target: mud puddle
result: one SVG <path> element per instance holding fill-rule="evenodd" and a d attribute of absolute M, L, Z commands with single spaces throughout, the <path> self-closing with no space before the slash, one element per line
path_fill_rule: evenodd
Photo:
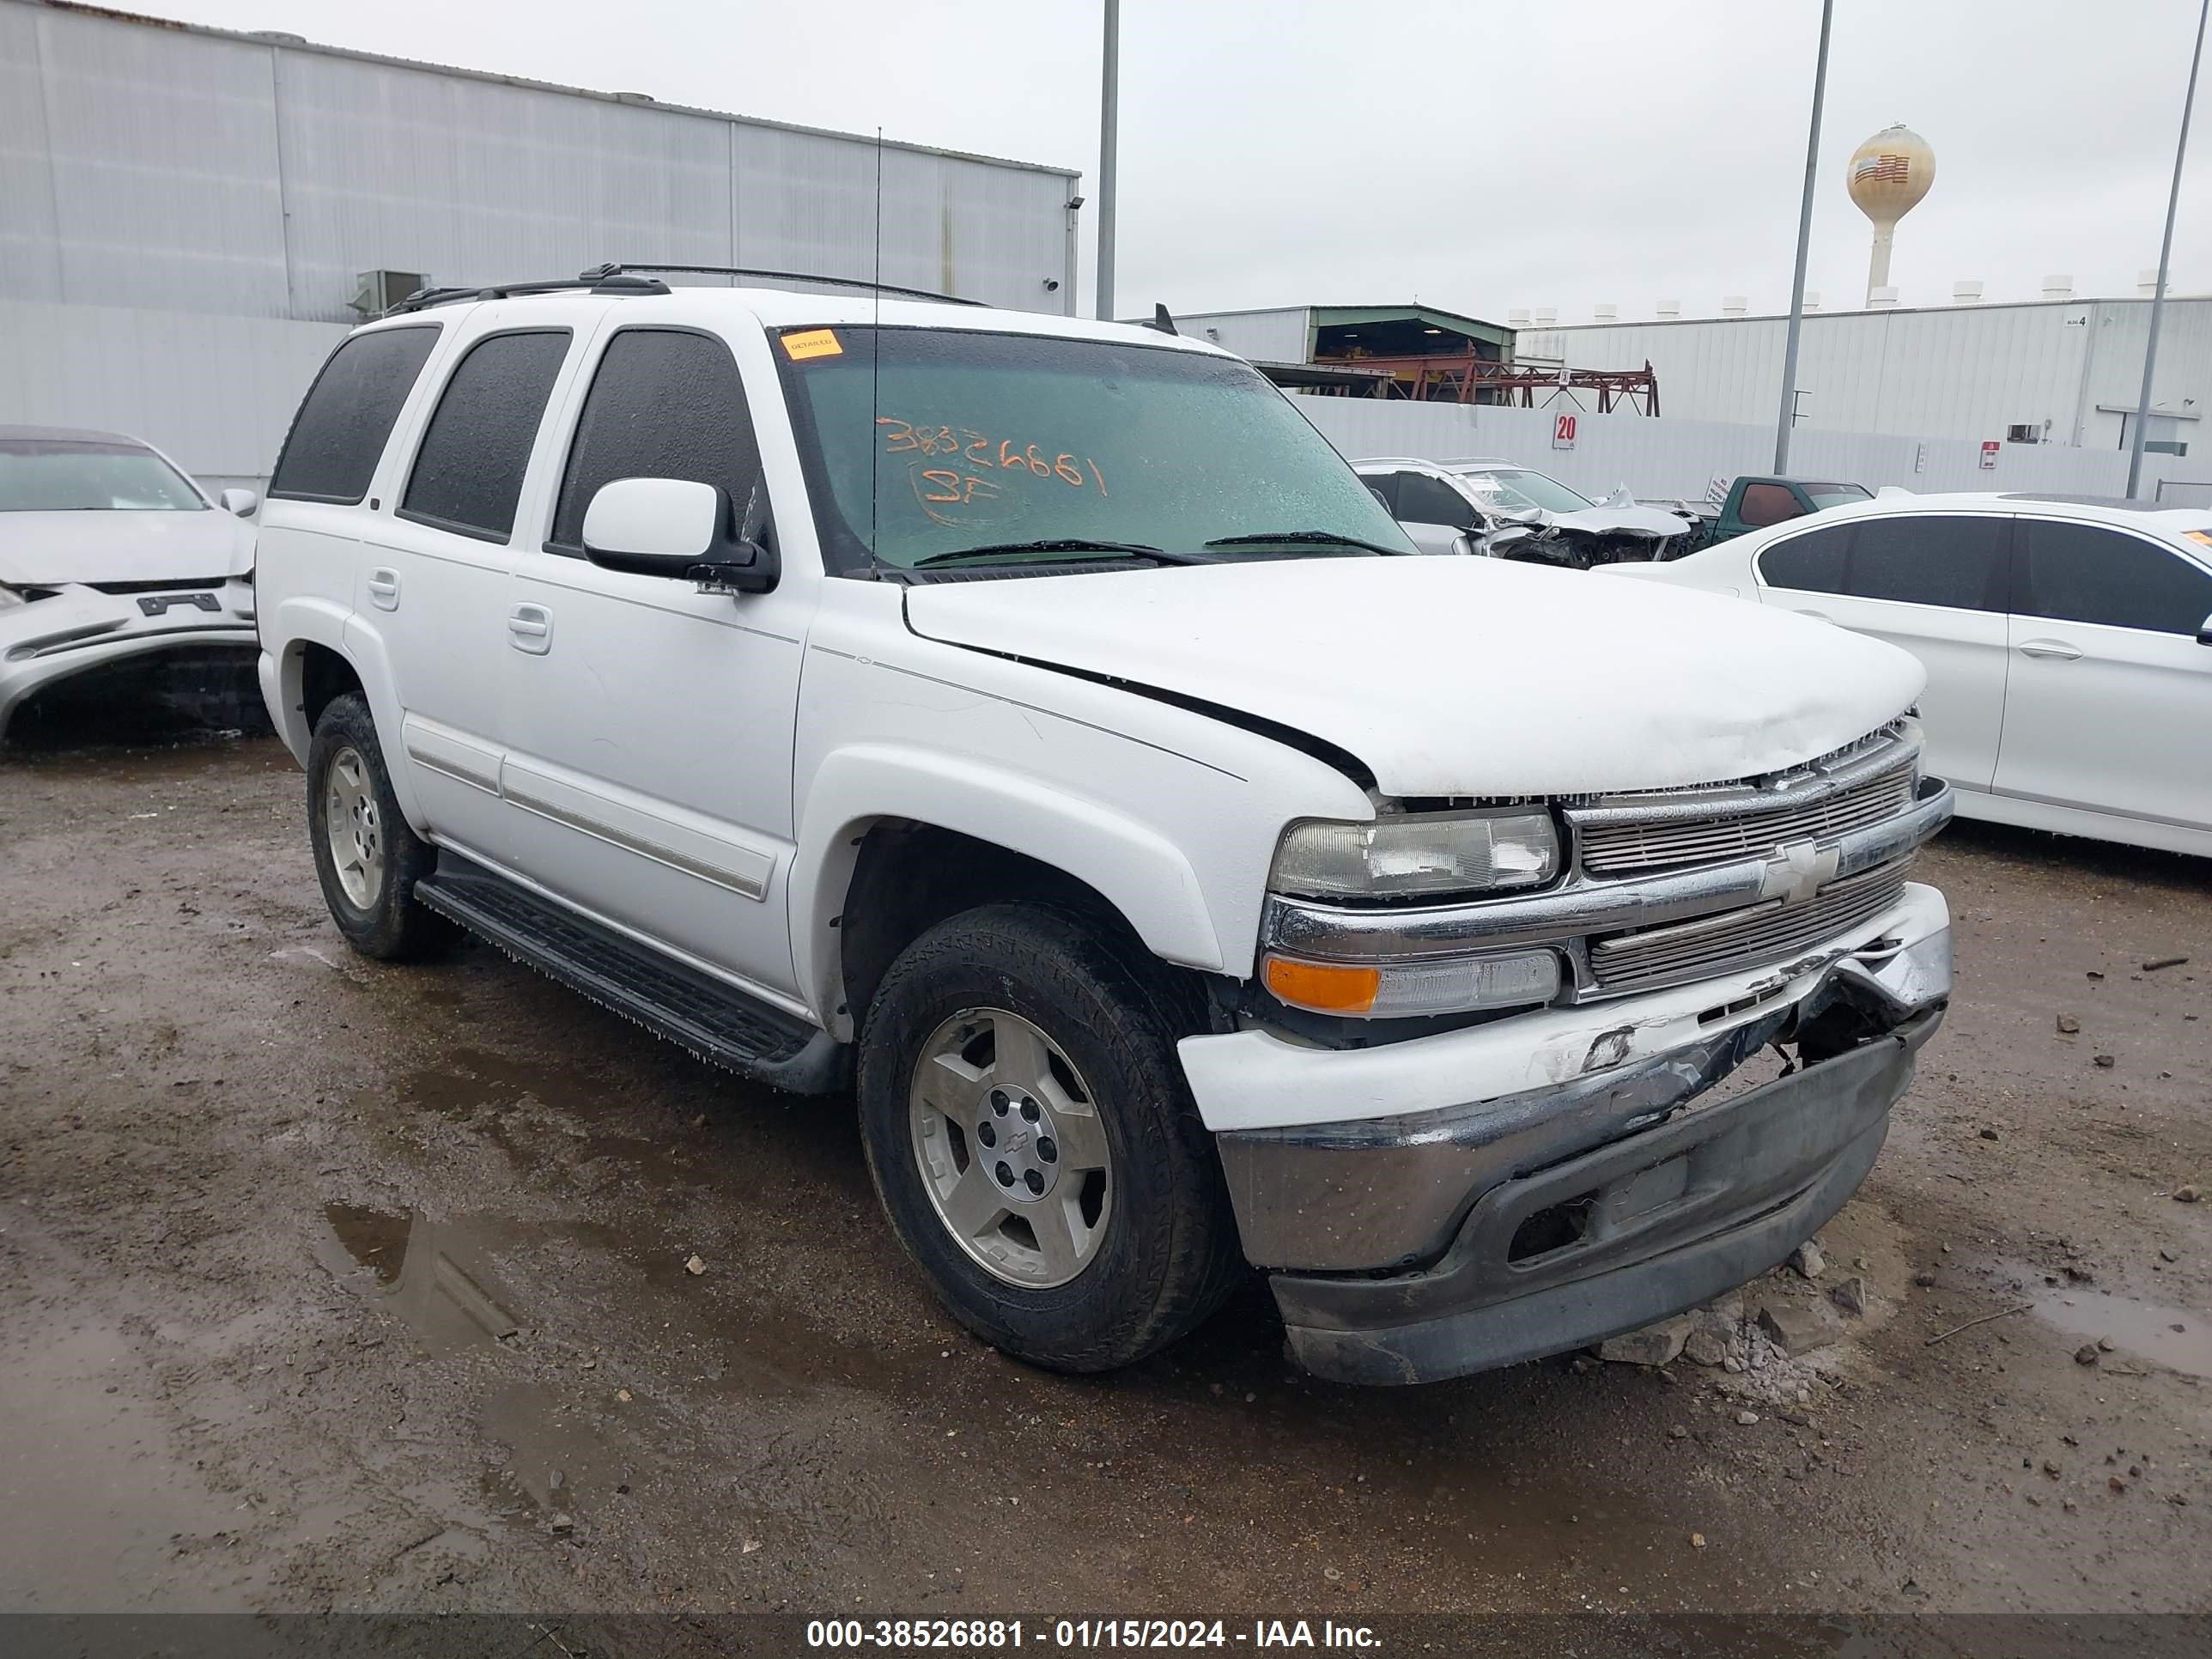
<path fill-rule="evenodd" d="M 2033 1316 L 2068 1334 L 2113 1344 L 2118 1350 L 2166 1369 L 2201 1378 L 2212 1379 L 2212 1322 L 2202 1315 L 2076 1286 L 2049 1291 L 2035 1299 Z"/>
<path fill-rule="evenodd" d="M 76 1612 L 157 1606 L 166 1611 L 223 1611 L 246 1607 L 246 1576 L 225 1565 L 226 1552 L 254 1518 L 249 1506 L 212 1492 L 199 1476 L 168 1453 L 169 1434 L 149 1407 L 119 1391 L 135 1368 L 129 1344 L 112 1328 L 88 1326 L 25 1331 L 0 1371 L 0 1607 L 44 1612 Z"/>

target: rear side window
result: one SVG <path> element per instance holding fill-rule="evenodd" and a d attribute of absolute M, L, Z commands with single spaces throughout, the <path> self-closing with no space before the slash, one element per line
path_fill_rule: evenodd
<path fill-rule="evenodd" d="M 1764 550 L 1759 556 L 1759 574 L 1767 586 L 1814 592 L 1841 593 L 1845 591 L 1852 526 L 1846 524 L 1813 530 L 1783 540 Z"/>
<path fill-rule="evenodd" d="M 276 466 L 268 493 L 271 497 L 351 505 L 364 499 L 387 438 L 437 337 L 438 325 L 428 324 L 380 330 L 349 337 L 326 361 L 295 416 Z"/>
<path fill-rule="evenodd" d="M 1396 517 L 1396 498 L 1401 474 L 1385 472 L 1358 475 L 1361 481 L 1393 515 Z"/>
<path fill-rule="evenodd" d="M 1804 510 L 1791 490 L 1778 484 L 1756 483 L 1746 485 L 1738 508 L 1739 517 L 1745 525 L 1755 527 L 1776 524 L 1802 514 Z"/>
<path fill-rule="evenodd" d="M 2008 520 L 1996 516 L 1917 514 L 1886 519 L 1861 519 L 1854 526 L 1846 592 L 1854 597 L 1968 610 L 2004 610 L 2002 574 Z"/>
<path fill-rule="evenodd" d="M 2092 525 L 2026 520 L 2021 523 L 2024 591 L 2014 607 L 2018 613 L 2045 618 L 2195 636 L 2212 612 L 2212 574 L 2148 541 Z"/>
<path fill-rule="evenodd" d="M 596 491 L 608 482 L 631 477 L 676 478 L 717 485 L 728 493 L 734 511 L 741 514 L 750 493 L 761 481 L 760 457 L 738 371 L 726 343 L 710 336 L 684 331 L 634 328 L 615 334 L 602 356 L 581 411 L 561 488 L 548 550 L 581 556 L 583 518 Z"/>
<path fill-rule="evenodd" d="M 1399 474 L 1395 515 L 1403 521 L 1465 529 L 1472 527 L 1474 518 L 1472 507 L 1449 487 L 1422 473 Z"/>
<path fill-rule="evenodd" d="M 544 406 L 569 346 L 570 334 L 566 329 L 500 333 L 479 341 L 468 350 L 446 384 L 415 459 L 399 512 L 404 517 L 483 539 L 507 541 Z"/>

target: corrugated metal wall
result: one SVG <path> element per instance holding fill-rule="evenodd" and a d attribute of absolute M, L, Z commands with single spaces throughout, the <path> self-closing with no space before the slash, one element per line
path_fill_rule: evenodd
<path fill-rule="evenodd" d="M 1297 307 L 1276 309 L 1194 314 L 1175 319 L 1178 331 L 1218 345 L 1250 361 L 1297 364 L 1307 362 L 1310 343 L 1311 308 Z"/>
<path fill-rule="evenodd" d="M 418 270 L 445 284 L 567 276 L 609 258 L 753 266 L 860 278 L 877 270 L 877 171 L 881 160 L 883 279 L 1029 310 L 1066 312 L 1075 291 L 1068 201 L 1079 190 L 1075 173 L 872 141 L 21 0 L 0 0 L 0 421 L 95 425 L 139 433 L 207 478 L 251 481 L 265 476 L 296 401 L 320 357 L 358 316 L 348 307 L 364 270 Z"/>
<path fill-rule="evenodd" d="M 375 267 L 427 272 L 443 283 L 566 275 L 607 258 L 758 265 L 856 277 L 874 270 L 877 146 L 869 140 L 235 36 L 151 25 L 17 0 L 0 0 L 0 296 L 351 323 L 356 274 Z M 887 144 L 882 148 L 884 277 L 1018 308 L 1065 311 L 1073 289 L 1066 209 L 1078 174 Z"/>
<path fill-rule="evenodd" d="M 1806 422 L 1832 431 L 1909 433 L 1972 440 L 2003 439 L 2009 426 L 2047 423 L 2048 442 L 2117 449 L 2123 425 L 2117 407 L 2132 408 L 2138 396 L 2149 303 L 2121 300 L 1815 314 L 1806 317 L 1797 378 Z M 1778 411 L 1787 319 L 1759 317 L 1522 330 L 1516 343 L 1521 356 L 1564 359 L 1577 368 L 1640 368 L 1648 361 L 1657 373 L 1665 417 L 1771 423 Z M 2168 301 L 2154 404 L 2197 413 L 2212 405 L 2212 300 L 2188 297 Z M 2212 431 L 2191 446 L 2212 448 Z M 2197 422 L 2184 420 L 2190 438 Z"/>
<path fill-rule="evenodd" d="M 1625 483 L 1638 498 L 1703 498 L 1713 481 L 1771 470 L 1772 428 L 1628 414 L 1579 413 L 1574 448 L 1553 449 L 1553 414 L 1548 410 L 1303 396 L 1297 404 L 1347 459 L 1394 454 L 1441 460 L 1499 456 L 1548 473 L 1590 495 L 1601 495 Z M 2046 445 L 2003 447 L 1993 470 L 1982 470 L 1978 441 L 1802 430 L 1793 438 L 1791 471 L 1802 477 L 1835 477 L 1874 489 L 1893 484 L 1917 492 L 2033 489 L 2110 495 L 2124 495 L 2128 459 L 2124 453 Z M 2148 456 L 2141 494 L 2154 497 L 2160 480 L 2203 477 L 2208 468 L 2161 456 Z"/>

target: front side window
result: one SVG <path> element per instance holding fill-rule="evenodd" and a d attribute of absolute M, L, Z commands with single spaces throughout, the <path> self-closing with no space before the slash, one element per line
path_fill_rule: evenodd
<path fill-rule="evenodd" d="M 404 517 L 484 539 L 507 541 L 544 410 L 572 337 L 567 329 L 495 334 L 471 347 L 446 384 L 417 452 L 399 511 Z"/>
<path fill-rule="evenodd" d="M 1855 525 L 1846 592 L 1855 597 L 1953 608 L 2002 611 L 2004 605 L 2002 580 L 2007 520 L 2002 517 L 1923 514 L 1883 519 L 1860 519 Z"/>
<path fill-rule="evenodd" d="M 1763 550 L 1757 557 L 1761 580 L 1769 586 L 1814 592 L 1838 594 L 1846 592 L 1852 525 L 1832 526 L 1793 535 Z"/>
<path fill-rule="evenodd" d="M 1785 486 L 1769 483 L 1753 483 L 1745 486 L 1737 511 L 1742 524 L 1754 527 L 1779 523 L 1804 514 L 1794 493 Z"/>
<path fill-rule="evenodd" d="M 271 497 L 351 505 L 363 501 L 390 433 L 439 335 L 437 324 L 382 329 L 349 337 L 327 360 L 296 414 L 273 473 L 268 493 Z"/>
<path fill-rule="evenodd" d="M 878 563 L 903 569 L 991 549 L 1000 557 L 1031 557 L 1024 544 L 1042 542 L 1109 543 L 1187 557 L 1322 556 L 1361 550 L 1361 544 L 1410 553 L 1412 545 L 1374 493 L 1279 392 L 1242 362 L 1172 347 L 935 329 L 855 327 L 785 331 L 776 344 L 830 568 L 851 573 Z M 1221 538 L 1279 535 L 1287 540 L 1207 550 Z"/>
<path fill-rule="evenodd" d="M 582 525 L 592 499 L 605 483 L 631 477 L 671 478 L 708 483 L 725 490 L 733 513 L 741 514 L 763 479 L 759 451 L 739 372 L 727 345 L 719 338 L 690 331 L 643 328 L 624 329 L 612 337 L 599 361 L 574 436 L 547 550 L 582 556 Z"/>
<path fill-rule="evenodd" d="M 1424 474 L 1405 473 L 1399 476 L 1396 516 L 1405 521 L 1465 530 L 1474 527 L 1475 514 L 1470 505 L 1447 484 Z"/>
<path fill-rule="evenodd" d="M 2045 618 L 2194 636 L 2212 614 L 2212 574 L 2174 553 L 2139 538 L 2088 524 L 2029 520 L 2021 521 L 2023 592 L 2014 601 L 2016 613 Z"/>
<path fill-rule="evenodd" d="M 191 484 L 158 455 L 139 445 L 112 440 L 0 436 L 0 512 L 157 510 L 178 511 L 204 510 L 208 504 Z"/>

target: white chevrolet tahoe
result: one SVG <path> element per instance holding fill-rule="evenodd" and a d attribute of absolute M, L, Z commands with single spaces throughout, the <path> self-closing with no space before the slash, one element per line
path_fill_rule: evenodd
<path fill-rule="evenodd" d="M 1297 1358 L 1334 1379 L 1417 1382 L 1573 1348 L 1689 1306 L 1758 1274 L 1820 1227 L 1865 1177 L 1950 988 L 1948 913 L 1911 866 L 1953 804 L 1919 764 L 1919 666 L 1901 651 L 1814 622 L 1711 598 L 1501 562 L 1419 557 L 1384 508 L 1290 402 L 1237 358 L 1171 333 L 884 294 L 682 287 L 611 266 L 575 282 L 428 294 L 342 343 L 306 396 L 275 471 L 258 541 L 261 680 L 278 728 L 307 772 L 312 851 L 337 927 L 369 957 L 422 956 L 463 928 L 739 1076 L 858 1106 L 872 1176 L 896 1235 L 958 1320 L 1014 1356 L 1069 1370 L 1125 1364 L 1194 1327 L 1250 1263 L 1268 1273 Z M 1720 1085 L 1776 1047 L 1788 1067 Z"/>

